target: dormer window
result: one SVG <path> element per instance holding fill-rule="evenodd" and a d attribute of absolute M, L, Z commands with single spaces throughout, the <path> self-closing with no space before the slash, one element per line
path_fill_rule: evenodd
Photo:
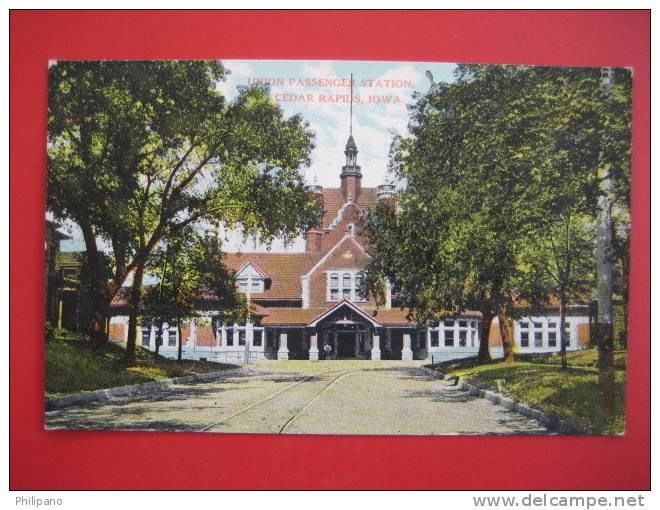
<path fill-rule="evenodd" d="M 343 270 L 339 271 L 331 271 L 327 272 L 328 278 L 327 292 L 326 301 L 339 301 L 340 299 L 355 302 L 363 302 L 367 300 L 360 291 L 360 287 L 362 283 L 362 275 L 360 270 Z"/>
<path fill-rule="evenodd" d="M 235 277 L 240 292 L 245 293 L 260 293 L 265 291 L 265 280 L 267 276 L 262 270 L 252 263 L 248 262 L 237 272 Z"/>

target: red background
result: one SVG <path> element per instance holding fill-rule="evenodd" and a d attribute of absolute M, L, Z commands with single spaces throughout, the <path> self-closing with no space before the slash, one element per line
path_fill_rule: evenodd
<path fill-rule="evenodd" d="M 457 12 L 167 12 L 15 11 L 10 14 L 10 169 L 11 200 L 10 265 L 11 370 L 10 377 L 10 485 L 12 489 L 281 488 L 621 489 L 650 488 L 650 64 L 650 16 L 649 12 Z M 633 188 L 627 429 L 624 437 L 408 437 L 288 436 L 118 432 L 44 432 L 43 427 L 43 260 L 47 86 L 48 59 L 103 59 L 211 58 L 399 60 L 633 67 Z"/>

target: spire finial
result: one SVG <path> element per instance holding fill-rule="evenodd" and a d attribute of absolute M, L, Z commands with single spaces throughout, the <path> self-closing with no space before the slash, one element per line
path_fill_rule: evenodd
<path fill-rule="evenodd" d="M 350 76 L 350 120 L 349 133 L 352 137 L 352 115 L 353 95 L 353 74 L 351 71 Z"/>

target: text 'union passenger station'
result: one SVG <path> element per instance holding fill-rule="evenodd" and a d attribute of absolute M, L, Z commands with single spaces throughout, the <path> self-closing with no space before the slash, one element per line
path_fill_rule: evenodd
<path fill-rule="evenodd" d="M 363 214 L 380 203 L 394 208 L 394 186 L 388 183 L 372 188 L 361 187 L 362 173 L 357 161 L 358 149 L 351 134 L 345 148 L 346 161 L 341 170 L 339 188 L 323 188 L 314 184 L 306 188 L 324 205 L 321 226 L 306 233 L 305 251 L 298 253 L 229 253 L 224 262 L 235 271 L 236 284 L 242 292 L 249 293 L 251 305 L 251 320 L 244 324 L 227 324 L 210 306 L 204 307 L 207 320 L 195 321 L 183 326 L 180 338 L 176 327 L 164 324 L 161 336 L 149 323 L 138 332 L 137 343 L 154 351 L 157 338 L 161 338 L 160 353 L 169 357 L 175 357 L 181 341 L 184 358 L 234 362 L 267 359 L 394 359 L 398 360 L 459 358 L 476 354 L 478 350 L 478 327 L 481 316 L 478 312 L 467 312 L 460 316 L 441 320 L 431 328 L 419 328 L 407 319 L 408 310 L 399 307 L 389 287 L 385 288 L 385 301 L 383 305 L 360 293 L 362 273 L 369 259 L 360 230 L 360 221 Z M 525 317 L 514 322 L 513 335 L 518 352 L 547 352 L 560 350 L 558 307 L 548 306 L 542 316 Z M 567 348 L 574 351 L 589 343 L 589 317 L 587 305 L 571 305 L 567 309 L 566 328 Z M 127 341 L 127 292 L 120 292 L 113 302 L 113 313 L 109 327 L 110 339 L 121 342 Z M 496 328 L 491 328 L 491 355 L 501 355 L 501 342 Z"/>

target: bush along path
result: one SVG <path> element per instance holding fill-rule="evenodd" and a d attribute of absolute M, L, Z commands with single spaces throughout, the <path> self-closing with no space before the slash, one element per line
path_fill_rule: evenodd
<path fill-rule="evenodd" d="M 46 367 L 45 390 L 47 398 L 64 396 L 82 392 L 150 382 L 166 379 L 196 375 L 236 368 L 236 365 L 186 360 L 178 361 L 156 356 L 148 350 L 138 347 L 136 365 L 129 368 L 124 361 L 125 351 L 121 345 L 108 343 L 99 350 L 92 350 L 91 343 L 78 336 L 67 335 L 66 338 L 59 337 L 52 341 L 46 343 Z"/>

